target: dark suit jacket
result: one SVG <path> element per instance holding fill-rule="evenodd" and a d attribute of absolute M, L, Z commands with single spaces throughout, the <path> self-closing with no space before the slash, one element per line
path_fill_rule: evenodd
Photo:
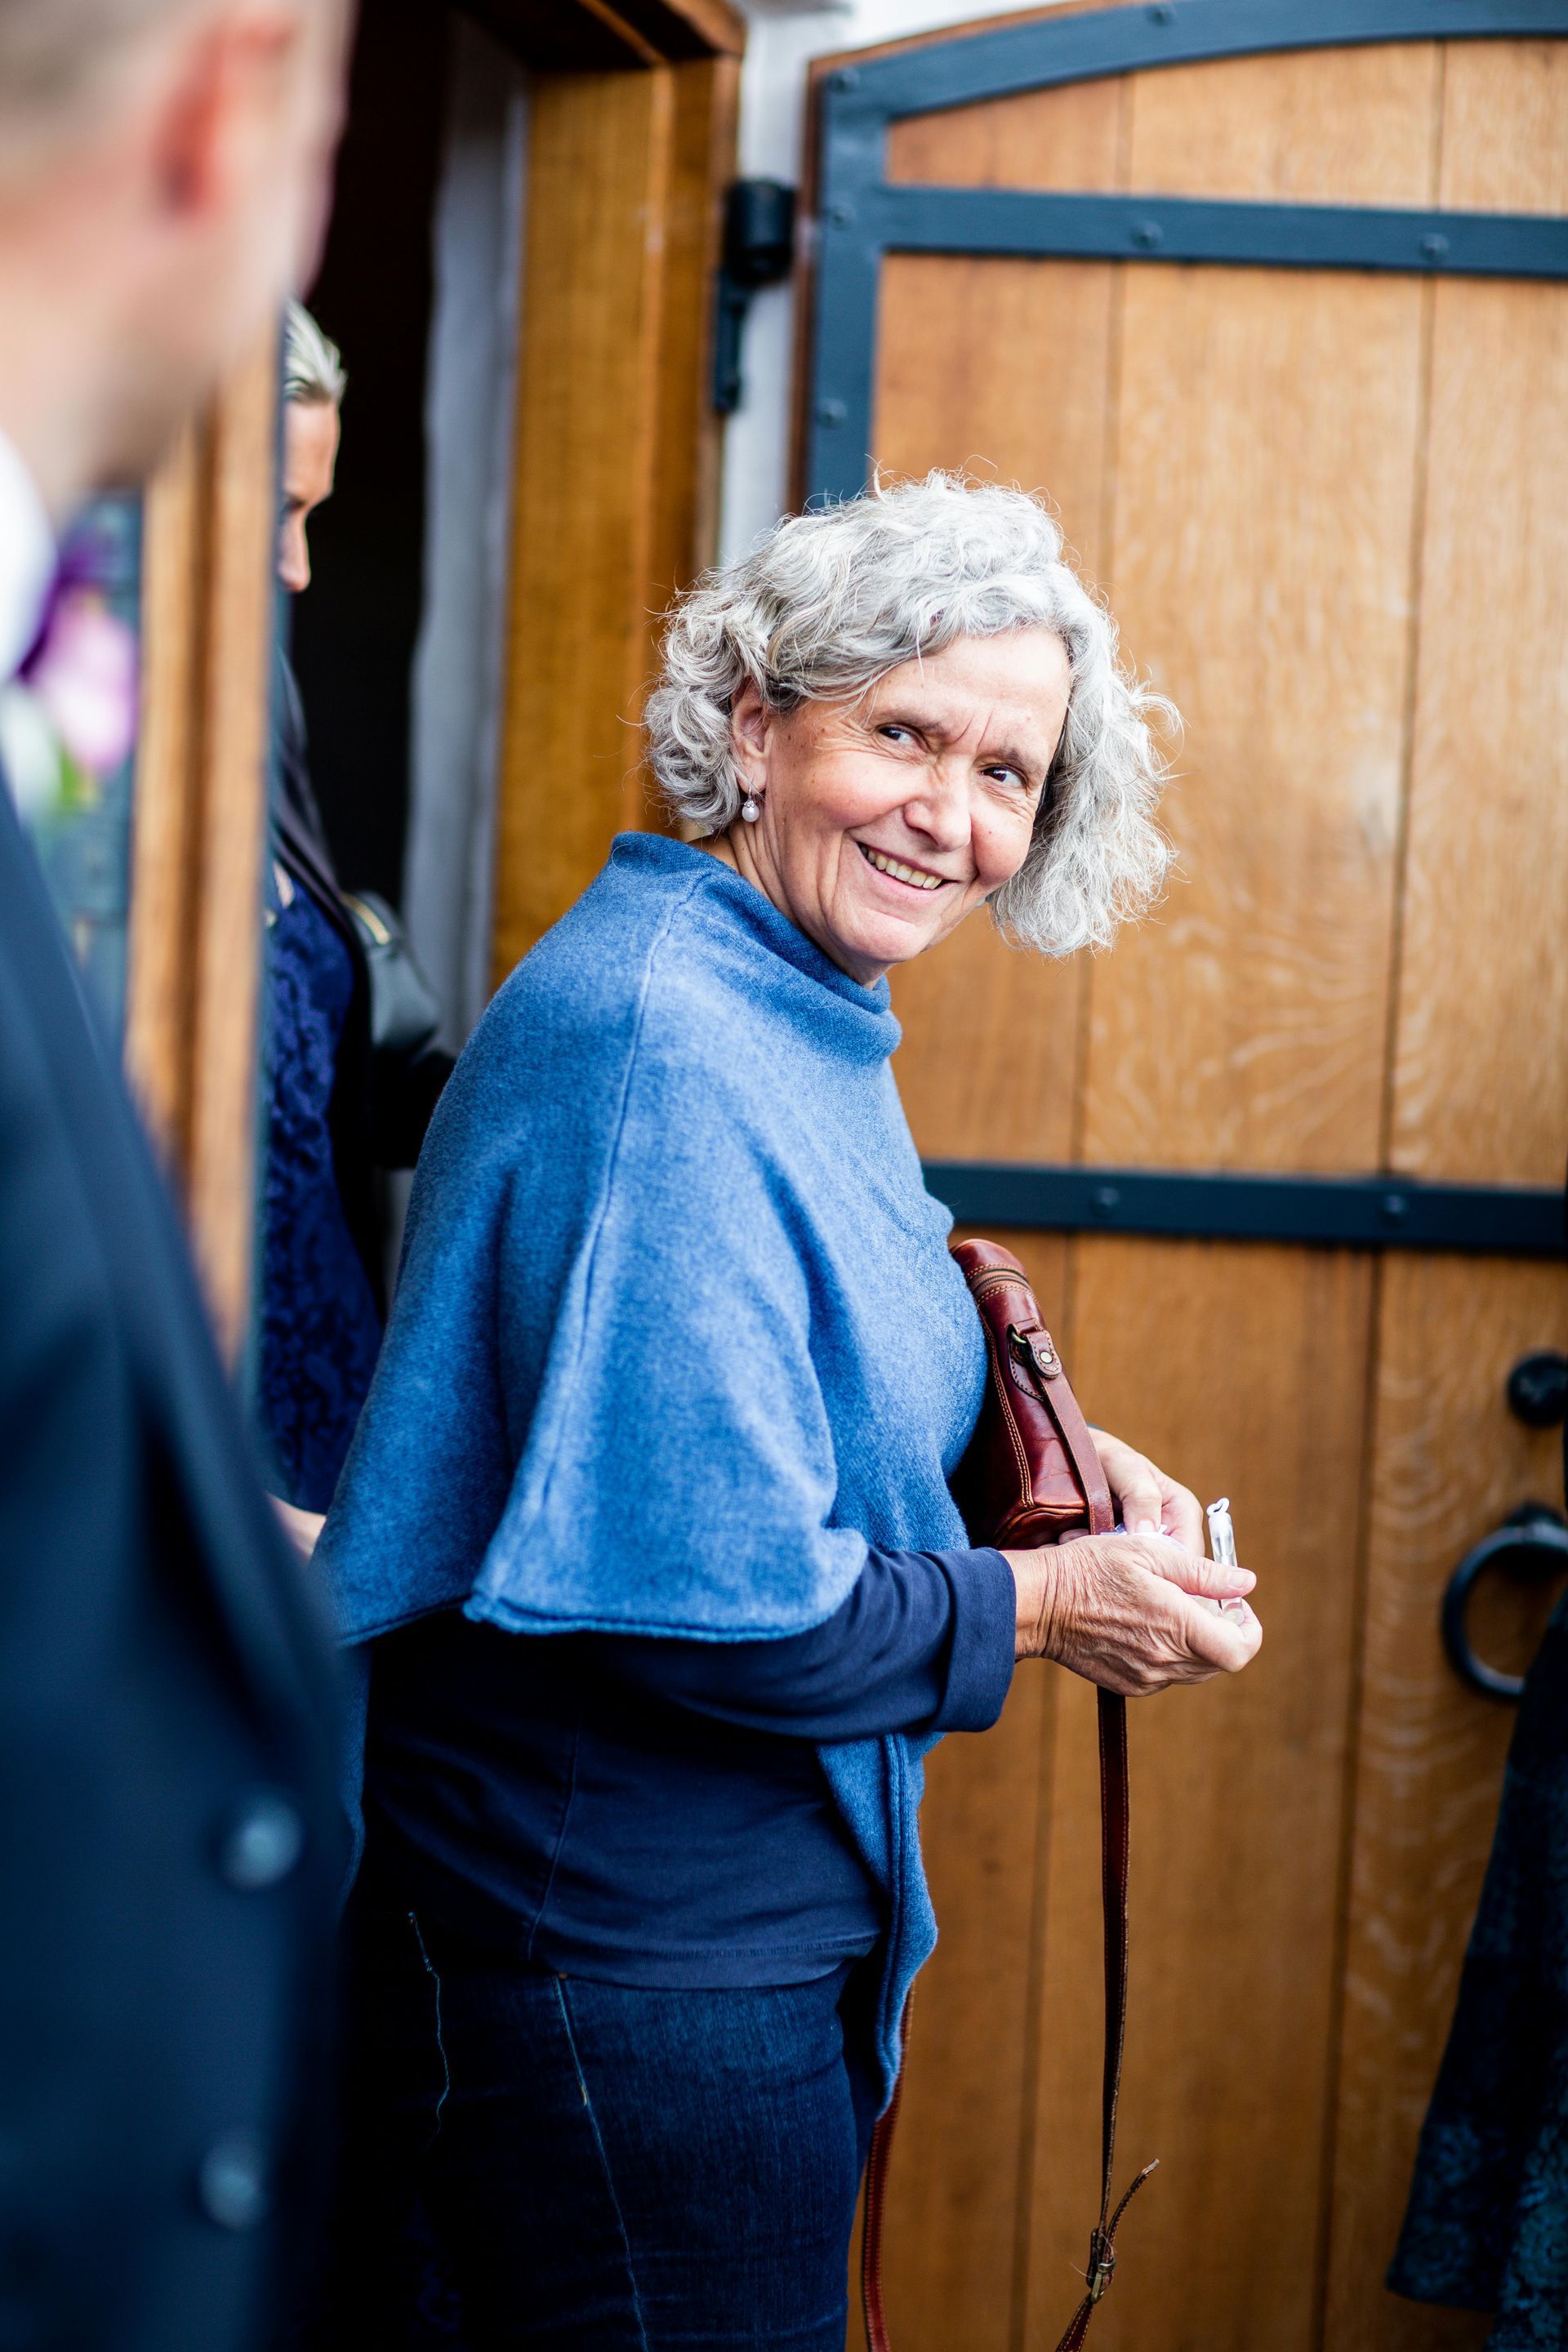
<path fill-rule="evenodd" d="M 331 1930 L 343 1854 L 334 1785 L 335 1691 L 324 1633 L 261 1496 L 176 1226 L 113 1061 L 88 1012 L 33 858 L 0 787 L 0 2347 L 227 2352 L 268 2341 L 308 2232 L 331 2124 L 312 2105 L 327 2074 Z"/>

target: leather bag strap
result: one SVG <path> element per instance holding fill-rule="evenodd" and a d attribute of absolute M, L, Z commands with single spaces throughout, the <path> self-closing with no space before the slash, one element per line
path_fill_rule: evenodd
<path fill-rule="evenodd" d="M 1114 2154 L 1124 2044 L 1128 1969 L 1128 1897 L 1130 1858 L 1130 1808 L 1126 1700 L 1101 1687 L 1096 1691 L 1100 1790 L 1105 2033 L 1102 2073 L 1101 2194 L 1099 2221 L 1090 2240 L 1086 2294 L 1059 2344 L 1057 2352 L 1079 2352 L 1093 2312 L 1114 2274 L 1116 2231 L 1128 2203 L 1156 2168 L 1157 2159 L 1142 2168 L 1112 2210 Z M 1097 1449 L 1065 1376 L 1038 1386 L 1084 1489 L 1091 1534 L 1111 1532 L 1115 1519 Z"/>
<path fill-rule="evenodd" d="M 1086 2291 L 1056 2351 L 1080 2352 L 1094 2311 L 1114 2275 L 1116 2232 L 1129 2202 L 1157 2168 L 1157 2158 L 1142 2168 L 1112 2209 L 1114 2152 L 1125 2031 L 1127 1981 L 1130 1822 L 1126 1701 L 1101 1688 L 1097 1693 L 1101 1817 L 1101 1879 L 1104 1924 L 1105 2043 L 1102 2072 L 1101 2193 L 1099 2222 L 1091 2234 Z M 874 2128 L 867 2169 L 861 2261 L 862 2300 L 868 2352 L 892 2352 L 883 2298 L 882 2263 L 886 2189 L 891 2148 L 902 2095 L 904 2071 L 902 2063 L 890 2103 Z M 912 1994 L 904 2014 L 901 2055 L 906 2058 Z"/>
<path fill-rule="evenodd" d="M 1096 1691 L 1100 1782 L 1105 2040 L 1102 2073 L 1101 2192 L 1099 2219 L 1090 2239 L 1085 2294 L 1056 2350 L 1079 2352 L 1095 2309 L 1114 2275 L 1116 2230 L 1130 2201 L 1157 2167 L 1157 2159 L 1142 2168 L 1112 2208 L 1114 2153 L 1124 2042 L 1128 1964 L 1128 1903 L 1130 1823 L 1126 1701 L 1103 1688 Z M 861 2268 L 862 2300 L 868 2352 L 892 2352 L 884 2307 L 881 2272 L 887 2177 L 902 2091 L 903 2063 L 890 2102 L 874 2129 L 867 2170 Z M 1062 1440 L 1085 1497 L 1089 1533 L 1112 1532 L 1115 1519 L 1102 1465 L 1069 1383 L 1059 1370 L 1055 1377 L 1032 1383 Z M 909 2007 L 905 2006 L 901 2056 L 907 2054 Z"/>
<path fill-rule="evenodd" d="M 1114 1532 L 1114 1514 L 1105 1474 L 1090 1433 L 1065 1373 L 1058 1373 L 1052 1381 L 1036 1380 L 1037 1392 L 1047 1408 L 1069 1456 L 1087 1505 L 1089 1532 L 1093 1536 Z"/>
<path fill-rule="evenodd" d="M 1087 2290 L 1058 2347 L 1058 2352 L 1079 2352 L 1096 2306 L 1109 2286 L 1115 2269 L 1115 2234 L 1128 2203 L 1157 2167 L 1157 2159 L 1143 2167 L 1112 2209 L 1114 2152 L 1125 2030 L 1127 1979 L 1130 1817 L 1125 1698 L 1100 1688 L 1097 1693 L 1102 1843 L 1101 1875 L 1104 1934 L 1105 2042 L 1102 2074 L 1101 2196 L 1099 2221 L 1090 2237 Z"/>

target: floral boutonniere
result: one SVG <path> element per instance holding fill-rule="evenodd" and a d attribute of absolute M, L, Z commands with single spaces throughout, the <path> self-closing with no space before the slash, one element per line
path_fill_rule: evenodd
<path fill-rule="evenodd" d="M 77 553 L 68 552 L 53 587 L 37 637 L 15 680 L 0 689 L 0 761 L 21 814 L 33 826 L 92 805 L 105 782 L 129 756 L 135 740 L 138 703 L 137 646 L 133 631 L 111 608 L 98 574 L 91 540 Z"/>

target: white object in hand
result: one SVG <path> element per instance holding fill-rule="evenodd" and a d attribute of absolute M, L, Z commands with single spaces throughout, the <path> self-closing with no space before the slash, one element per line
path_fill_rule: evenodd
<path fill-rule="evenodd" d="M 1207 1507 L 1206 1516 L 1208 1528 L 1210 1555 L 1216 1564 L 1230 1567 L 1237 1565 L 1234 1532 L 1227 1498 L 1222 1498 Z"/>
<path fill-rule="evenodd" d="M 1207 1507 L 1206 1516 L 1208 1529 L 1210 1556 L 1217 1565 L 1233 1568 L 1237 1564 L 1233 1525 L 1227 1498 L 1222 1498 Z M 1223 1601 L 1212 1601 L 1208 1604 L 1219 1613 L 1229 1614 L 1238 1622 L 1245 1622 L 1247 1612 L 1245 1601 L 1238 1597 Z"/>

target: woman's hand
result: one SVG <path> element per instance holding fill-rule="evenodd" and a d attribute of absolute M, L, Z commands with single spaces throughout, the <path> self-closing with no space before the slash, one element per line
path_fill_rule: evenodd
<path fill-rule="evenodd" d="M 1098 1428 L 1090 1430 L 1121 1525 L 1129 1534 L 1163 1533 L 1189 1551 L 1202 1554 L 1205 1549 L 1204 1516 L 1196 1496 L 1126 1443 Z"/>
<path fill-rule="evenodd" d="M 310 1559 L 324 1523 L 324 1514 L 313 1513 L 290 1505 L 275 1496 L 269 1496 L 269 1499 L 291 1546 L 301 1559 L 307 1560 Z"/>
<path fill-rule="evenodd" d="M 1097 1685 L 1124 1696 L 1146 1696 L 1177 1683 L 1198 1683 L 1247 1665 L 1262 1641 L 1260 1622 L 1242 1597 L 1257 1581 L 1246 1569 L 1221 1567 L 1162 1534 L 1089 1536 L 1037 1549 L 1005 1551 L 1017 1587 L 1016 1655 L 1049 1657 Z M 1231 1613 L 1218 1613 L 1194 1595 L 1233 1603 Z"/>

